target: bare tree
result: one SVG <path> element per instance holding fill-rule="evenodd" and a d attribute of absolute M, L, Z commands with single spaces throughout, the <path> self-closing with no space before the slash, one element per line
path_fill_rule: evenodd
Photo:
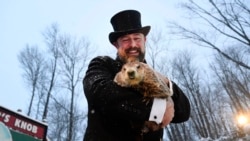
<path fill-rule="evenodd" d="M 217 53 L 210 66 L 213 72 L 213 74 L 206 78 L 209 82 L 196 81 L 202 77 L 197 78 L 195 74 L 190 75 L 184 74 L 190 71 L 187 66 L 183 67 L 178 68 L 187 70 L 175 75 L 178 76 L 178 81 L 188 93 L 193 108 L 191 116 L 192 125 L 198 135 L 202 137 L 208 137 L 212 139 L 215 139 L 222 136 L 227 136 L 227 139 L 235 140 L 235 126 L 234 117 L 236 113 L 243 112 L 249 112 L 249 72 L 250 66 L 249 62 L 250 48 L 249 32 L 250 24 L 249 20 L 250 12 L 250 8 L 246 1 L 242 0 L 213 0 L 203 1 L 200 3 L 197 1 L 189 0 L 189 2 L 182 4 L 182 8 L 188 11 L 191 24 L 187 25 L 174 23 L 171 24 L 172 33 L 178 35 L 182 38 L 191 40 L 200 47 L 204 47 L 214 49 Z M 175 71 L 178 70 L 177 65 L 175 65 Z M 184 61 L 183 64 L 188 64 L 189 62 Z M 212 130 L 210 129 L 221 129 L 219 130 Z M 185 55 L 181 55 L 183 59 Z M 211 61 L 214 58 L 210 58 Z"/>
<path fill-rule="evenodd" d="M 166 62 L 167 57 L 168 41 L 166 38 L 165 34 L 162 30 L 158 29 L 154 29 L 156 30 L 152 30 L 152 31 L 148 37 L 147 39 L 146 52 L 147 58 L 147 62 L 152 65 L 152 67 L 160 72 L 164 70 L 163 66 L 165 65 L 161 64 L 163 63 L 158 61 L 163 60 Z"/>
<path fill-rule="evenodd" d="M 218 95 L 223 96 L 223 99 L 220 100 L 224 102 L 223 103 L 224 107 L 219 109 L 221 110 L 223 114 L 219 115 L 224 119 L 223 122 L 225 123 L 225 127 L 223 128 L 225 132 L 226 133 L 230 134 L 232 138 L 238 138 L 238 131 L 237 133 L 238 127 L 236 122 L 235 124 L 235 119 L 236 115 L 244 113 L 248 113 L 250 112 L 249 108 L 250 106 L 249 102 L 250 98 L 249 95 L 250 87 L 250 83 L 249 77 L 250 79 L 250 74 L 248 69 L 232 62 L 223 57 L 221 54 L 216 54 L 214 60 L 210 65 L 214 75 L 214 83 L 219 91 L 217 89 Z M 239 60 L 243 62 L 244 61 L 249 60 L 249 57 L 244 47 L 238 46 L 239 47 L 232 46 L 227 48 L 227 50 L 222 50 L 225 52 L 232 55 L 234 59 Z M 230 117 L 232 118 L 227 118 Z"/>
<path fill-rule="evenodd" d="M 47 119 L 49 125 L 48 132 L 49 137 L 54 140 L 65 141 L 82 140 L 82 137 L 84 129 L 84 122 L 86 118 L 86 114 L 82 107 L 79 107 L 79 99 L 82 98 L 82 87 L 81 82 L 83 78 L 86 65 L 89 60 L 90 55 L 92 55 L 94 49 L 90 46 L 90 42 L 85 38 L 78 39 L 68 34 L 63 34 L 60 32 L 57 24 L 53 24 L 43 32 L 43 37 L 44 37 L 47 49 L 47 53 L 38 52 L 38 48 L 28 46 L 22 51 L 18 57 L 25 72 L 24 77 L 31 88 L 32 94 L 28 112 L 29 114 L 33 111 L 36 111 L 36 119 L 41 115 L 43 120 Z M 32 109 L 35 98 L 37 107 Z"/>
<path fill-rule="evenodd" d="M 168 129 L 170 134 L 168 134 L 171 139 L 176 140 L 197 140 L 197 136 L 203 138 L 207 138 L 216 139 L 224 134 L 220 131 L 225 130 L 225 125 L 223 125 L 222 118 L 218 117 L 217 114 L 220 114 L 218 109 L 222 106 L 218 98 L 214 93 L 214 89 L 211 84 L 213 81 L 209 79 L 207 75 L 200 73 L 198 68 L 193 64 L 194 56 L 189 52 L 184 50 L 176 55 L 177 57 L 173 59 L 171 67 L 172 71 L 172 77 L 177 84 L 181 87 L 184 92 L 188 97 L 191 103 L 191 117 L 189 121 L 183 124 L 177 125 L 171 125 Z M 187 131 L 184 129 L 190 129 Z"/>
<path fill-rule="evenodd" d="M 27 115 L 30 116 L 32 109 L 33 104 L 36 94 L 38 95 L 36 91 L 37 90 L 39 81 L 41 81 L 44 69 L 44 63 L 45 61 L 42 54 L 39 51 L 37 47 L 38 46 L 31 46 L 27 45 L 25 49 L 22 50 L 18 56 L 19 61 L 24 71 L 23 76 L 25 80 L 29 87 L 31 87 L 31 98 L 30 103 L 28 109 Z M 41 102 L 38 102 L 38 106 L 39 104 Z"/>
<path fill-rule="evenodd" d="M 50 110 L 52 114 L 49 114 L 48 118 L 48 122 L 50 123 L 48 135 L 51 140 L 65 141 L 67 137 L 67 132 L 69 120 L 68 119 L 69 110 L 65 107 L 69 107 L 69 101 L 62 97 L 59 97 L 55 98 L 52 96 L 50 97 L 53 99 L 50 104 L 51 109 Z"/>
<path fill-rule="evenodd" d="M 225 59 L 219 54 L 217 54 L 215 58 L 214 63 L 210 65 L 216 77 L 215 81 L 219 82 L 218 85 L 220 85 L 224 90 L 228 96 L 232 103 L 231 104 L 233 107 L 235 111 L 248 111 L 250 104 L 249 106 L 250 95 L 249 90 L 250 92 L 250 75 L 249 70 L 239 65 L 231 63 L 231 62 Z M 244 60 L 249 60 L 249 56 L 245 53 L 244 48 L 240 47 L 236 47 L 232 46 L 233 47 L 228 48 L 225 52 L 232 55 L 235 59 L 235 60 L 246 61 Z"/>
<path fill-rule="evenodd" d="M 49 102 L 52 91 L 55 85 L 58 66 L 58 60 L 60 56 L 59 51 L 58 44 L 59 32 L 58 25 L 56 24 L 52 24 L 51 27 L 47 28 L 43 35 L 44 35 L 45 41 L 47 45 L 48 49 L 48 54 L 49 52 L 47 63 L 47 76 L 48 80 L 46 81 L 49 81 L 44 84 L 43 85 L 47 92 L 47 97 L 45 101 L 45 104 L 43 112 L 42 119 L 46 119 L 47 117 Z"/>
<path fill-rule="evenodd" d="M 60 97 L 56 98 L 52 97 L 53 100 L 51 102 L 51 107 L 50 111 L 54 111 L 49 114 L 48 119 L 49 123 L 50 123 L 48 135 L 51 140 L 64 141 L 68 140 L 69 123 L 70 121 L 68 117 L 69 117 L 70 112 L 68 108 L 66 108 L 71 106 L 70 101 L 64 98 L 65 97 Z M 87 115 L 79 108 L 78 109 L 76 103 L 74 107 L 73 128 L 73 133 L 71 141 L 78 141 L 82 140 L 82 132 L 84 127 L 83 123 Z"/>
<path fill-rule="evenodd" d="M 187 123 L 176 125 L 171 125 L 167 128 L 166 133 L 171 140 L 197 140 L 194 136 L 204 138 L 217 139 L 224 136 L 224 139 L 233 140 L 238 139 L 236 132 L 237 128 L 234 120 L 235 114 L 242 112 L 249 112 L 249 92 L 250 88 L 249 73 L 248 69 L 227 59 L 218 53 L 211 64 L 213 75 L 199 74 L 200 69 L 195 67 L 193 63 L 194 55 L 192 55 L 187 51 L 183 51 L 176 55 L 177 57 L 173 59 L 171 67 L 172 71 L 172 76 L 189 98 L 191 103 L 191 118 Z M 235 59 L 243 62 L 250 59 L 244 47 L 233 47 L 235 46 L 227 48 L 224 52 L 231 55 Z M 184 129 L 190 129 L 187 131 Z"/>
<path fill-rule="evenodd" d="M 59 46 L 61 56 L 60 63 L 60 65 L 61 87 L 66 89 L 69 93 L 71 97 L 70 103 L 69 116 L 69 122 L 67 141 L 69 141 L 73 140 L 73 135 L 75 126 L 77 121 L 74 120 L 74 113 L 75 99 L 78 93 L 77 90 L 77 86 L 82 80 L 83 73 L 85 65 L 86 62 L 90 53 L 90 43 L 86 40 L 83 38 L 80 40 L 75 39 L 68 35 L 65 35 L 60 37 Z"/>
<path fill-rule="evenodd" d="M 189 39 L 193 41 L 200 46 L 210 48 L 215 50 L 227 59 L 245 68 L 250 69 L 249 61 L 241 61 L 236 59 L 229 54 L 222 50 L 233 44 L 237 44 L 247 49 L 249 55 L 250 40 L 249 36 L 250 24 L 249 20 L 250 12 L 250 8 L 248 2 L 243 0 L 208 0 L 206 4 L 199 4 L 192 0 L 189 0 L 189 2 L 185 4 L 182 4 L 182 7 L 188 11 L 191 18 L 195 25 L 193 29 L 184 25 L 173 23 L 171 27 L 173 29 L 172 33 L 179 35 L 185 39 Z"/>

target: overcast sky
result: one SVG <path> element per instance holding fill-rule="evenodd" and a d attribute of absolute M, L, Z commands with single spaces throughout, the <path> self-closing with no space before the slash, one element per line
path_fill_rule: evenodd
<path fill-rule="evenodd" d="M 81 37 L 83 36 L 88 38 L 92 42 L 103 48 L 112 48 L 108 40 L 108 34 L 113 30 L 110 23 L 110 18 L 117 12 L 126 9 L 136 9 L 140 11 L 142 15 L 142 26 L 151 25 L 152 29 L 163 26 L 166 21 L 176 20 L 180 19 L 181 10 L 176 7 L 176 4 L 181 0 L 128 0 L 124 1 L 114 0 L 37 0 L 4 0 L 0 2 L 0 76 L 1 80 L 0 91 L 1 89 L 0 98 L 0 105 L 1 105 L 13 110 L 22 109 L 26 111 L 28 103 L 30 99 L 30 93 L 26 87 L 22 77 L 22 70 L 18 61 L 17 56 L 22 49 L 26 46 L 26 44 L 39 46 L 43 44 L 43 39 L 42 32 L 53 23 L 58 23 L 61 30 L 67 33 Z"/>

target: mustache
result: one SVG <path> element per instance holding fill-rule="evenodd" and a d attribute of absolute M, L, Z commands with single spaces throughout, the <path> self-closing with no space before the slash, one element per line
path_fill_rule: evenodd
<path fill-rule="evenodd" d="M 134 51 L 135 50 L 139 52 L 141 52 L 141 49 L 138 47 L 131 47 L 127 49 L 126 48 L 126 52 L 132 51 L 133 50 Z"/>

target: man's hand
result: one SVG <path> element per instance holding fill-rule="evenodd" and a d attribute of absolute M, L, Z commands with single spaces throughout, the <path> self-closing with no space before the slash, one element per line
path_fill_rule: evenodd
<path fill-rule="evenodd" d="M 162 129 L 163 128 L 169 124 L 172 120 L 174 116 L 174 103 L 171 97 L 169 97 L 167 101 L 166 107 L 166 111 L 165 111 L 164 115 L 161 125 Z"/>

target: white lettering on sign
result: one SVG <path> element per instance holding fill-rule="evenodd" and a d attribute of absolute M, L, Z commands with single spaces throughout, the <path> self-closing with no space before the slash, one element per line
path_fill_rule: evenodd
<path fill-rule="evenodd" d="M 33 125 L 30 123 L 23 121 L 19 119 L 16 119 L 15 122 L 14 126 L 18 127 L 33 133 L 37 133 L 37 131 L 38 127 L 34 125 Z"/>
<path fill-rule="evenodd" d="M 9 123 L 10 115 L 0 112 L 0 118 L 3 118 L 3 122 L 7 123 L 8 121 Z"/>

